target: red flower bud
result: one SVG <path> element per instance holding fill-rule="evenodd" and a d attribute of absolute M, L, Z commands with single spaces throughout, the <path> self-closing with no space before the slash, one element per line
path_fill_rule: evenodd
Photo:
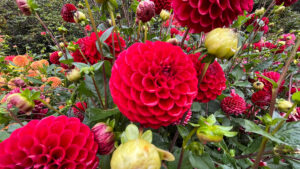
<path fill-rule="evenodd" d="M 98 153 L 101 155 L 107 155 L 113 152 L 114 148 L 115 150 L 114 144 L 115 138 L 112 127 L 111 127 L 104 123 L 100 122 L 101 123 L 97 123 L 92 129 L 93 133 L 94 133 L 96 142 L 98 143 L 99 147 Z"/>
<path fill-rule="evenodd" d="M 155 14 L 155 5 L 152 1 L 146 0 L 141 2 L 140 2 L 138 6 L 136 11 L 137 17 L 140 20 L 145 23 L 146 22 L 150 21 L 151 19 Z"/>
<path fill-rule="evenodd" d="M 21 93 L 15 93 L 17 94 L 13 94 L 8 97 L 7 100 L 8 103 L 13 105 L 15 106 L 22 111 L 26 112 L 30 112 L 34 108 L 34 104 L 30 102 L 24 97 L 19 94 Z"/>

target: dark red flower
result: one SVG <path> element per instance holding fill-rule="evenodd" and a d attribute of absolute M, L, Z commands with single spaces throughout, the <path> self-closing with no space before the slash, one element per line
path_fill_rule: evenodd
<path fill-rule="evenodd" d="M 65 116 L 53 117 L 55 116 L 50 116 L 41 120 L 33 120 L 23 127 L 16 130 L 11 134 L 9 138 L 0 143 L 0 168 L 58 168 L 69 168 L 96 169 L 98 166 L 99 160 L 96 154 L 99 145 L 95 142 L 94 135 L 90 130 L 89 127 L 82 123 L 76 118 L 69 118 Z"/>
<path fill-rule="evenodd" d="M 49 59 L 52 64 L 60 64 L 60 60 L 59 62 L 60 56 L 57 54 L 60 52 L 56 51 L 50 54 L 50 58 Z"/>
<path fill-rule="evenodd" d="M 81 38 L 74 44 L 78 44 L 81 50 L 88 61 L 89 63 L 94 64 L 101 60 L 101 56 L 96 46 L 97 38 L 95 33 L 93 32 L 91 35 L 83 38 Z M 73 57 L 75 62 L 79 62 L 86 63 L 86 61 L 78 49 L 76 51 L 72 53 L 72 57 Z M 117 34 L 115 32 L 114 34 L 114 41 L 116 57 L 118 56 L 121 50 L 121 48 L 119 45 L 117 38 Z M 112 39 L 112 35 L 110 35 L 105 41 L 105 42 L 109 47 L 111 51 L 112 52 L 113 52 Z M 126 46 L 125 41 L 119 36 L 121 43 L 122 48 L 123 50 Z M 101 31 L 99 32 L 98 33 L 98 34 L 100 38 L 103 33 L 102 31 Z"/>
<path fill-rule="evenodd" d="M 270 103 L 271 99 L 271 95 L 268 91 L 262 90 L 259 91 L 254 93 L 253 94 L 251 98 L 251 100 L 253 103 L 254 104 L 258 106 L 268 106 Z"/>
<path fill-rule="evenodd" d="M 94 133 L 96 142 L 98 143 L 99 147 L 98 153 L 101 155 L 107 155 L 111 153 L 112 153 L 115 148 L 115 144 L 114 146 L 115 140 L 115 135 L 114 135 L 112 127 L 111 127 L 104 123 L 100 122 L 101 123 L 97 123 L 92 129 L 93 133 Z"/>
<path fill-rule="evenodd" d="M 147 0 L 143 0 L 145 1 L 141 1 L 138 6 L 136 11 L 137 19 L 145 23 L 151 20 L 152 16 L 153 18 L 155 14 L 155 6 L 154 2 Z"/>
<path fill-rule="evenodd" d="M 222 94 L 222 91 L 226 89 L 226 79 L 223 70 L 220 65 L 217 61 L 214 61 L 209 67 L 202 81 L 198 90 L 198 94 L 195 100 L 199 102 L 206 103 L 212 100 L 215 100 L 218 96 Z M 202 59 L 199 60 L 200 53 L 196 53 L 198 54 L 191 54 L 189 55 L 193 61 L 195 67 L 197 72 L 197 77 L 199 78 L 201 74 L 202 70 L 204 66 L 204 63 L 201 63 Z"/>
<path fill-rule="evenodd" d="M 212 0 L 173 0 L 172 5 L 174 12 L 176 18 L 182 26 L 186 26 L 190 28 L 192 33 L 208 32 L 215 28 L 226 26 L 228 26 L 236 19 L 238 15 L 243 15 L 244 10 L 250 12 L 253 7 L 253 0 L 224 0 L 220 1 Z"/>
<path fill-rule="evenodd" d="M 77 107 L 72 107 L 72 109 L 74 113 L 75 116 L 80 119 L 81 123 L 84 119 L 84 113 L 87 107 L 87 103 L 85 102 L 78 102 L 74 105 Z M 81 110 L 78 110 L 79 109 Z"/>
<path fill-rule="evenodd" d="M 284 3 L 284 6 L 290 6 L 298 1 L 296 0 L 276 0 L 276 5 L 282 5 L 280 4 Z"/>
<path fill-rule="evenodd" d="M 61 15 L 64 21 L 68 22 L 75 23 L 74 16 L 74 14 L 77 10 L 78 9 L 74 6 L 76 5 L 70 4 L 66 4 L 62 7 L 61 11 Z"/>
<path fill-rule="evenodd" d="M 171 7 L 171 1 L 173 0 L 150 0 L 154 2 L 155 6 L 155 12 L 156 14 L 160 14 L 160 12 L 164 9 L 170 11 Z"/>
<path fill-rule="evenodd" d="M 232 90 L 231 95 L 231 97 L 225 97 L 221 102 L 221 108 L 227 115 L 231 115 L 232 114 L 238 116 L 236 115 L 242 114 L 246 111 L 247 107 L 247 105 L 244 99 L 237 94 L 236 94 L 234 90 Z"/>
<path fill-rule="evenodd" d="M 257 73 L 257 76 L 259 81 L 264 83 L 264 86 L 263 90 L 269 92 L 271 95 L 273 85 L 267 80 L 263 78 L 258 74 L 260 73 Z M 276 82 L 278 82 L 278 81 L 280 77 L 280 73 L 276 72 L 269 71 L 271 72 L 266 72 L 262 73 L 262 75 L 267 77 L 271 79 Z M 285 86 L 283 86 L 285 82 L 284 79 L 280 86 L 279 91 L 279 92 L 283 91 L 284 87 Z"/>
<path fill-rule="evenodd" d="M 196 76 L 196 72 L 191 61 L 188 56 L 184 53 L 180 47 L 164 42 L 157 41 L 153 42 L 148 41 L 145 43 L 136 43 L 120 54 L 113 67 L 110 82 L 110 89 L 114 102 L 125 116 L 132 121 L 141 123 L 144 127 L 150 127 L 156 129 L 162 126 L 167 126 L 181 119 L 184 113 L 189 110 L 192 103 L 197 94 L 197 84 L 198 80 Z"/>

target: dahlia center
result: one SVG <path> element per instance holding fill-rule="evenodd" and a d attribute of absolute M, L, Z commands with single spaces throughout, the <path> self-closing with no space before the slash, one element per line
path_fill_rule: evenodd
<path fill-rule="evenodd" d="M 161 71 L 163 75 L 167 76 L 168 77 L 172 77 L 174 74 L 171 68 L 171 66 L 163 66 L 162 69 L 162 71 Z"/>

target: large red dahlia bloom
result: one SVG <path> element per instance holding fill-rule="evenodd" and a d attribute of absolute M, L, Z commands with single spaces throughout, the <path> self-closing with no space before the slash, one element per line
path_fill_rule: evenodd
<path fill-rule="evenodd" d="M 276 0 L 276 5 L 282 5 L 280 4 L 284 3 L 284 6 L 290 6 L 298 1 L 299 0 Z"/>
<path fill-rule="evenodd" d="M 220 65 L 217 61 L 214 61 L 209 67 L 202 81 L 198 90 L 198 94 L 195 100 L 199 102 L 206 103 L 212 100 L 215 100 L 218 96 L 222 94 L 222 91 L 226 89 L 226 79 L 223 70 Z M 205 63 L 201 63 L 202 59 L 200 61 L 199 59 L 200 53 L 196 53 L 198 54 L 191 54 L 189 55 L 193 61 L 195 67 L 197 72 L 197 77 L 199 78 L 203 69 Z"/>
<path fill-rule="evenodd" d="M 32 120 L 25 126 L 14 131 L 9 138 L 0 143 L 0 168 L 68 168 L 84 168 L 96 169 L 98 166 L 99 160 L 96 155 L 98 146 L 94 139 L 94 134 L 90 131 L 89 127 L 82 123 L 76 118 L 69 118 L 65 116 L 54 117 L 54 115 L 40 120 Z"/>
<path fill-rule="evenodd" d="M 140 123 L 146 127 L 150 127 L 156 129 L 162 126 L 167 126 L 181 119 L 184 113 L 188 111 L 193 101 L 197 94 L 197 84 L 198 82 L 195 69 L 192 62 L 187 55 L 183 52 L 181 48 L 165 42 L 152 42 L 148 41 L 145 43 L 136 43 L 120 54 L 113 67 L 110 82 L 110 89 L 114 101 L 122 113 L 131 121 Z"/>
<path fill-rule="evenodd" d="M 60 52 L 56 51 L 52 53 L 51 52 L 49 59 L 52 64 L 60 64 L 60 60 L 59 62 L 60 57 L 58 53 Z"/>
<path fill-rule="evenodd" d="M 192 33 L 208 32 L 215 28 L 226 26 L 228 26 L 236 19 L 238 15 L 242 15 L 245 10 L 249 12 L 253 9 L 253 0 L 206 0 L 172 0 L 172 7 L 173 7 L 176 19 L 180 22 L 182 26 L 186 26 L 190 28 Z"/>
<path fill-rule="evenodd" d="M 83 38 L 81 38 L 74 44 L 78 44 L 81 50 L 88 61 L 89 63 L 94 64 L 101 60 L 101 56 L 96 46 L 97 38 L 95 33 L 93 32 L 91 35 Z M 117 57 L 121 51 L 121 47 L 123 50 L 126 46 L 126 44 L 124 40 L 119 36 L 121 44 L 121 46 L 120 47 L 117 39 L 117 35 L 118 34 L 114 33 L 114 41 L 113 43 L 112 41 L 112 35 L 111 35 L 104 41 L 109 47 L 112 54 L 113 50 L 113 44 L 114 43 L 115 48 L 115 52 L 116 56 Z M 73 57 L 75 62 L 78 62 L 87 63 L 83 56 L 82 55 L 78 49 L 77 51 L 76 51 L 72 53 L 72 57 Z M 105 32 L 101 31 L 99 33 L 98 31 L 99 38 Z"/>
<path fill-rule="evenodd" d="M 272 83 L 271 83 L 267 80 L 263 78 L 257 73 L 258 79 L 260 81 L 264 83 L 264 87 L 263 90 L 268 92 L 271 93 L 272 91 L 272 87 L 273 87 Z M 271 72 L 266 72 L 262 73 L 262 75 L 267 77 L 275 81 L 275 82 L 279 82 L 278 81 L 280 77 L 280 73 L 276 72 L 269 71 Z M 283 84 L 284 86 L 285 81 L 283 81 L 280 86 L 279 91 L 279 92 L 283 91 L 284 87 Z"/>
<path fill-rule="evenodd" d="M 70 4 L 66 4 L 62 7 L 61 11 L 61 15 L 64 21 L 68 22 L 75 23 L 74 16 L 74 14 L 77 10 L 78 9 L 74 6 L 76 5 Z"/>
<path fill-rule="evenodd" d="M 171 1 L 173 0 L 150 0 L 154 2 L 155 6 L 155 12 L 156 14 L 160 14 L 160 12 L 164 9 L 170 11 L 171 7 Z"/>
<path fill-rule="evenodd" d="M 247 107 L 247 105 L 244 99 L 237 94 L 236 94 L 234 90 L 231 93 L 231 97 L 225 97 L 221 102 L 221 108 L 226 114 L 230 115 L 232 114 L 238 116 L 236 115 L 242 114 L 246 111 Z"/>

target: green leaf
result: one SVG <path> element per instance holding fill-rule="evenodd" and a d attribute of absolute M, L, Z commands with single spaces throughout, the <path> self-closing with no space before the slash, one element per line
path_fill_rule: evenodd
<path fill-rule="evenodd" d="M 114 28 L 113 26 L 109 28 L 101 35 L 100 39 L 101 43 L 104 43 L 111 34 Z"/>
<path fill-rule="evenodd" d="M 206 122 L 210 124 L 211 125 L 215 124 L 216 123 L 216 119 L 214 115 L 212 113 L 206 120 Z"/>
<path fill-rule="evenodd" d="M 78 62 L 73 62 L 72 64 L 79 69 L 86 68 L 84 67 L 88 67 L 90 66 L 84 63 Z"/>
<path fill-rule="evenodd" d="M 243 68 L 242 68 L 239 66 L 235 66 L 231 74 L 232 74 L 236 81 L 242 78 L 243 74 L 244 76 Z"/>
<path fill-rule="evenodd" d="M 278 84 L 273 80 L 261 74 L 256 75 L 259 76 L 271 83 L 272 83 L 273 87 L 273 88 L 277 88 L 278 86 Z"/>
<path fill-rule="evenodd" d="M 246 132 L 252 132 L 263 136 L 266 137 L 271 140 L 278 143 L 282 144 L 286 144 L 286 143 L 279 139 L 273 136 L 269 133 L 260 128 L 260 127 L 253 122 L 245 119 L 236 119 L 235 121 L 237 122 L 246 129 Z"/>
<path fill-rule="evenodd" d="M 104 63 L 104 61 L 102 61 L 98 62 L 98 63 L 93 65 L 93 66 L 95 70 L 96 71 L 100 69 Z"/>
<path fill-rule="evenodd" d="M 297 92 L 292 95 L 292 100 L 298 105 L 300 105 L 300 91 Z"/>
<path fill-rule="evenodd" d="M 5 131 L 0 131 L 0 142 L 1 142 L 6 139 L 11 135 Z"/>
<path fill-rule="evenodd" d="M 105 110 L 97 108 L 89 108 L 91 109 L 86 109 L 88 110 L 86 111 L 90 113 L 90 117 L 89 117 L 91 121 L 96 121 L 103 120 L 109 117 L 117 114 L 120 113 L 118 108 L 111 109 Z"/>
<path fill-rule="evenodd" d="M 28 99 L 30 98 L 31 93 L 29 89 L 25 89 L 21 94 L 22 96 Z"/>
<path fill-rule="evenodd" d="M 126 128 L 125 131 L 125 135 L 128 141 L 131 140 L 133 140 L 138 139 L 139 135 L 139 130 L 137 126 L 133 124 L 129 124 Z"/>
<path fill-rule="evenodd" d="M 177 125 L 177 130 L 178 128 L 179 133 L 181 136 L 181 137 L 185 138 L 189 133 L 188 129 L 185 127 L 181 125 Z"/>
<path fill-rule="evenodd" d="M 200 156 L 191 154 L 189 157 L 189 160 L 193 168 L 204 169 L 215 169 L 214 163 L 210 156 L 208 155 L 210 154 L 205 153 L 204 154 Z"/>
<path fill-rule="evenodd" d="M 62 63 L 70 65 L 72 64 L 74 60 L 69 51 L 66 49 L 66 52 L 67 58 L 63 57 L 60 57 L 59 61 Z"/>
<path fill-rule="evenodd" d="M 297 122 L 291 122 L 285 123 L 275 135 L 277 137 L 281 139 L 287 143 L 294 146 L 298 145 L 299 147 L 300 143 L 300 136 L 299 138 L 300 132 L 300 121 L 295 121 Z"/>
<path fill-rule="evenodd" d="M 32 100 L 36 100 L 40 99 L 40 92 L 37 92 L 33 93 L 33 94 L 30 99 Z"/>
<path fill-rule="evenodd" d="M 173 154 L 175 157 L 175 161 L 169 162 L 167 164 L 167 168 L 170 169 L 175 169 L 177 168 L 180 157 L 181 148 L 180 150 L 177 146 L 176 148 L 175 146 Z M 195 167 L 192 167 L 190 161 L 189 163 L 189 158 L 192 154 L 191 151 L 187 150 L 185 150 L 185 153 L 184 153 L 182 162 L 181 169 L 191 169 Z M 198 168 L 201 169 L 205 169 L 204 167 L 202 168 Z"/>
<path fill-rule="evenodd" d="M 41 81 L 41 80 L 33 78 L 34 77 L 28 77 L 27 75 L 26 79 L 34 84 L 40 84 L 40 85 L 44 83 Z"/>
<path fill-rule="evenodd" d="M 150 143 L 152 143 L 152 139 L 153 135 L 152 137 L 152 131 L 150 130 L 148 130 L 142 134 L 141 138 L 149 142 Z"/>

